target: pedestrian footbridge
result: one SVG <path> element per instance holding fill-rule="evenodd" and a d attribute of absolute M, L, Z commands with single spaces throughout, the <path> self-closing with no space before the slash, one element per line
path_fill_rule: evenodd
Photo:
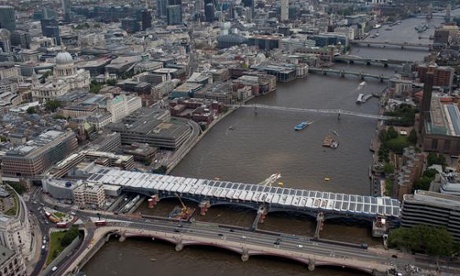
<path fill-rule="evenodd" d="M 400 204 L 399 200 L 383 197 L 377 197 L 356 195 L 309 190 L 267 186 L 252 184 L 213 180 L 190 178 L 119 170 L 102 167 L 96 167 L 87 182 L 120 186 L 124 191 L 140 193 L 149 196 L 156 200 L 163 198 L 180 196 L 200 203 L 200 207 L 204 206 L 208 208 L 213 205 L 234 204 L 259 210 L 262 206 L 267 212 L 283 211 L 304 213 L 315 217 L 321 212 L 325 219 L 345 217 L 372 220 L 378 217 L 385 217 L 389 220 L 399 221 L 400 211 Z"/>

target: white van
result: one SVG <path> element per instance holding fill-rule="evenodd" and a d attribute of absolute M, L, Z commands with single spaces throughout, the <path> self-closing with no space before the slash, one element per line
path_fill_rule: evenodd
<path fill-rule="evenodd" d="M 57 270 L 57 266 L 55 266 L 50 270 L 53 272 L 55 272 Z"/>

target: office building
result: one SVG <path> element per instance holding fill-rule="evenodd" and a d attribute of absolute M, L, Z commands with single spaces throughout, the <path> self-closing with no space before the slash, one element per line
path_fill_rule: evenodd
<path fill-rule="evenodd" d="M 423 64 L 416 67 L 416 71 L 421 83 L 425 83 L 428 72 L 433 73 L 433 86 L 437 86 L 448 89 L 451 89 L 453 82 L 455 71 L 453 67 L 447 66 L 440 66 Z"/>
<path fill-rule="evenodd" d="M 181 5 L 168 5 L 167 8 L 167 25 L 180 25 L 183 23 L 182 20 L 182 9 Z"/>
<path fill-rule="evenodd" d="M 64 16 L 64 21 L 69 22 L 70 22 L 71 17 L 70 15 L 71 5 L 70 0 L 62 0 L 62 8 Z"/>
<path fill-rule="evenodd" d="M 214 4 L 210 3 L 205 5 L 205 16 L 206 22 L 210 22 L 211 23 L 215 21 L 215 8 Z"/>
<path fill-rule="evenodd" d="M 289 0 L 280 0 L 280 21 L 287 21 L 289 18 Z"/>
<path fill-rule="evenodd" d="M 125 145 L 131 145 L 135 143 L 150 144 L 148 145 L 162 149 L 173 150 L 177 150 L 191 134 L 192 129 L 186 124 L 179 122 L 170 122 L 170 115 L 169 110 L 149 108 L 142 108 L 124 118 L 120 123 L 111 123 L 106 127 L 110 130 L 121 134 L 121 142 Z"/>
<path fill-rule="evenodd" d="M 30 48 L 31 38 L 29 33 L 21 30 L 17 30 L 12 33 L 11 34 L 11 42 L 12 46 L 19 46 L 23 49 L 28 49 Z"/>
<path fill-rule="evenodd" d="M 0 48 L 4 53 L 8 53 L 11 52 L 11 33 L 6 29 L 0 29 Z"/>
<path fill-rule="evenodd" d="M 458 196 L 450 195 L 427 191 L 417 190 L 412 194 L 406 194 L 403 198 L 401 214 L 401 227 L 413 227 L 417 225 L 426 225 L 438 227 L 445 227 L 457 242 L 460 241 L 460 208 Z"/>
<path fill-rule="evenodd" d="M 143 10 L 141 16 L 142 25 L 142 29 L 143 31 L 147 29 L 152 27 L 152 17 L 151 12 L 147 10 Z"/>
<path fill-rule="evenodd" d="M 167 12 L 168 0 L 156 0 L 156 4 L 157 18 L 166 18 L 167 16 Z"/>
<path fill-rule="evenodd" d="M 133 18 L 127 18 L 121 20 L 121 28 L 128 33 L 133 33 L 137 32 L 141 30 L 141 25 L 139 21 Z"/>
<path fill-rule="evenodd" d="M 61 44 L 60 33 L 58 22 L 55 18 L 50 18 L 52 19 L 44 19 L 40 20 L 42 33 L 43 36 L 51 38 L 54 38 L 56 46 Z"/>
<path fill-rule="evenodd" d="M 106 200 L 105 196 L 104 187 L 102 184 L 84 184 L 79 186 L 73 190 L 74 199 L 74 203 L 78 206 L 87 206 L 85 205 L 94 206 L 100 208 L 104 206 Z"/>
<path fill-rule="evenodd" d="M 0 8 L 0 29 L 6 29 L 12 32 L 16 29 L 16 20 L 14 7 L 10 6 L 1 5 Z"/>
<path fill-rule="evenodd" d="M 40 135 L 34 140 L 27 141 L 25 144 L 8 151 L 2 157 L 2 174 L 4 178 L 9 177 L 17 179 L 24 178 L 32 178 L 41 174 L 55 164 L 73 152 L 77 147 L 77 140 L 74 132 L 72 131 L 64 132 L 51 130 Z"/>

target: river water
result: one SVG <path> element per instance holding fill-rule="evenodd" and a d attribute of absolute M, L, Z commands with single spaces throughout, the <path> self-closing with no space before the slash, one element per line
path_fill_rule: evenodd
<path fill-rule="evenodd" d="M 173 171 L 172 175 L 212 179 L 217 177 L 223 180 L 248 183 L 259 183 L 274 173 L 281 173 L 284 187 L 366 195 L 370 193 L 368 168 L 372 160 L 369 144 L 376 131 L 376 120 L 372 119 L 342 115 L 339 121 L 336 114 L 325 114 L 258 109 L 256 115 L 253 108 L 240 108 L 215 126 Z M 182 252 L 175 252 L 173 245 L 156 241 L 130 239 L 123 242 L 111 241 L 82 269 L 88 275 L 252 275 L 297 275 L 308 272 L 305 266 L 291 261 L 265 257 L 251 257 L 248 262 L 242 263 L 239 255 L 219 249 L 204 247 L 186 247 Z M 355 103 L 358 94 L 380 93 L 387 85 L 376 80 L 367 80 L 364 87 L 359 86 L 362 80 L 351 77 L 343 78 L 310 74 L 307 78 L 286 84 L 279 84 L 276 92 L 254 99 L 249 103 L 274 106 L 316 109 L 339 109 L 371 114 L 378 114 L 379 103 L 377 98 L 372 98 L 364 104 L 359 105 Z M 315 226 L 314 219 L 305 216 L 286 214 L 270 214 L 261 228 L 300 235 L 313 235 Z M 379 245 L 382 241 L 370 238 L 370 225 L 352 226 L 327 222 L 320 237 L 356 243 L 366 242 L 371 245 Z M 196 220 L 238 225 L 248 227 L 255 217 L 255 211 L 234 207 L 211 207 L 205 217 L 195 215 Z M 432 43 L 426 38 L 420 38 L 414 27 L 424 20 L 415 18 L 406 20 L 389 30 L 379 29 L 380 36 L 373 40 L 382 41 Z M 418 61 L 429 53 L 425 50 L 403 50 L 398 48 L 354 47 L 352 54 L 369 57 Z M 386 68 L 375 66 L 341 64 L 335 67 L 352 71 L 391 75 L 398 71 L 397 67 Z M 163 200 L 153 209 L 147 209 L 146 204 L 141 206 L 138 211 L 147 214 L 166 216 L 179 202 L 175 200 Z M 338 268 L 326 268 L 318 267 L 308 275 L 359 275 L 359 272 Z M 323 148 L 321 144 L 325 136 L 333 133 L 341 145 L 335 150 Z M 313 120 L 313 124 L 303 131 L 295 132 L 292 127 L 304 120 Z M 426 37 L 433 34 L 433 26 L 422 35 Z M 441 20 L 434 18 L 430 24 L 438 26 Z M 331 180 L 326 183 L 325 176 Z M 187 205 L 195 205 L 189 201 Z"/>

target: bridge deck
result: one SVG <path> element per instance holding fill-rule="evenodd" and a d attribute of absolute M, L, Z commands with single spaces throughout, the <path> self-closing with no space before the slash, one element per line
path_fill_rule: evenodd
<path fill-rule="evenodd" d="M 146 173 L 117 170 L 104 168 L 99 168 L 88 179 L 89 182 L 113 185 L 117 185 L 135 190 L 152 192 L 164 191 L 169 193 L 188 194 L 196 197 L 209 198 L 216 198 L 227 201 L 233 200 L 234 201 L 251 202 L 259 204 L 264 204 L 277 205 L 285 208 L 304 209 L 310 209 L 339 212 L 340 213 L 351 213 L 367 217 L 380 215 L 388 217 L 398 218 L 400 214 L 400 202 L 395 199 L 367 196 L 355 195 L 288 188 L 264 186 L 260 185 L 201 179 L 188 178 Z"/>

